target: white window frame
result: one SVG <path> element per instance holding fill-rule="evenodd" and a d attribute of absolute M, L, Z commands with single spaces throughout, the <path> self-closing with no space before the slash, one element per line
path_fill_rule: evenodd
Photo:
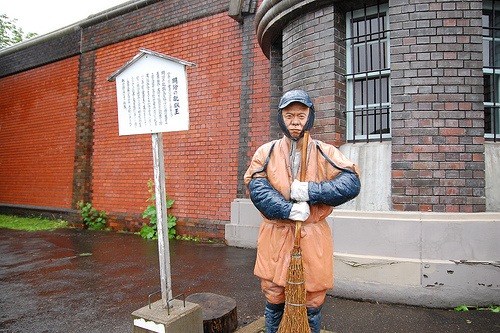
<path fill-rule="evenodd" d="M 348 141 L 353 141 L 368 140 L 372 141 L 391 138 L 391 95 L 390 70 L 378 70 L 364 74 L 360 74 L 354 75 L 352 65 L 352 51 L 353 45 L 352 41 L 351 20 L 366 16 L 372 16 L 377 14 L 377 10 L 380 12 L 384 12 L 386 17 L 385 21 L 386 27 L 383 28 L 386 32 L 384 40 L 386 45 L 385 51 L 387 64 L 390 64 L 390 49 L 389 14 L 388 5 L 385 3 L 377 6 L 373 6 L 349 12 L 346 15 L 346 100 L 346 115 L 347 125 L 346 132 Z M 362 78 L 378 77 L 381 75 L 389 79 L 388 88 L 388 102 L 364 105 L 357 109 L 368 109 L 378 107 L 388 108 L 389 126 L 389 133 L 365 135 L 365 134 L 354 136 L 354 88 L 355 79 Z M 367 43 L 378 43 L 378 40 Z"/>
<path fill-rule="evenodd" d="M 500 68 L 494 68 L 496 64 L 488 64 L 491 66 L 483 67 L 483 75 L 485 74 L 492 75 L 495 81 L 495 85 L 496 89 L 493 89 L 496 93 L 493 99 L 495 101 L 483 101 L 484 109 L 489 108 L 494 108 L 492 112 L 497 113 L 492 116 L 491 122 L 493 127 L 492 130 L 496 129 L 495 133 L 488 133 L 485 131 L 484 137 L 487 139 L 493 139 L 496 141 L 500 139 L 500 76 Z M 494 39 L 489 33 L 486 35 L 483 30 L 483 64 L 490 62 L 490 54 L 494 51 L 489 48 L 490 44 Z M 483 10 L 493 10 L 493 1 L 483 1 Z M 495 1 L 496 7 L 496 11 L 500 13 L 500 1 Z M 500 36 L 494 40 L 500 42 Z M 487 61 L 484 60 L 488 57 Z M 494 63 L 495 59 L 493 59 Z"/>

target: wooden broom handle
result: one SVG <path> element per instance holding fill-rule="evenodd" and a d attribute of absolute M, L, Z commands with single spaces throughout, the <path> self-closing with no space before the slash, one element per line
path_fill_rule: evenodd
<path fill-rule="evenodd" d="M 304 133 L 301 152 L 301 166 L 299 178 L 299 181 L 304 182 L 306 177 L 307 161 L 307 152 L 309 136 L 309 132 L 305 131 Z M 296 224 L 296 230 L 294 246 L 296 247 L 300 247 L 300 241 L 301 229 L 302 221 L 297 221 Z"/>
<path fill-rule="evenodd" d="M 307 161 L 307 152 L 309 136 L 309 132 L 305 131 L 304 133 L 302 146 L 301 153 L 301 167 L 299 179 L 302 182 L 304 182 L 306 177 Z"/>

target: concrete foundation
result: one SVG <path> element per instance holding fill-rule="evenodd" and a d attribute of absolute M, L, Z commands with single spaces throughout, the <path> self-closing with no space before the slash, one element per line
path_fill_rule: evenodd
<path fill-rule="evenodd" d="M 163 301 L 161 300 L 151 304 L 151 309 L 148 305 L 133 312 L 132 317 L 134 328 L 133 333 L 140 333 L 152 332 L 163 333 L 174 333 L 178 332 L 193 333 L 203 333 L 203 317 L 201 307 L 197 304 L 188 302 L 184 302 L 179 300 L 174 300 L 170 302 L 173 306 L 170 310 L 170 314 L 163 306 Z"/>
<path fill-rule="evenodd" d="M 500 212 L 500 178 L 498 175 L 498 167 L 500 164 L 500 145 L 497 143 L 489 142 L 485 142 L 485 151 L 484 155 L 485 159 L 485 183 L 486 205 L 486 210 L 493 212 L 493 211 Z"/>
<path fill-rule="evenodd" d="M 366 211 L 390 211 L 392 206 L 391 185 L 391 168 L 392 150 L 390 141 L 382 142 L 359 143 L 353 144 L 349 143 L 342 145 L 339 149 L 343 154 L 359 165 L 361 177 L 361 192 L 356 198 L 338 207 L 337 209 L 345 210 Z"/>
<path fill-rule="evenodd" d="M 334 247 L 334 265 L 335 287 L 329 294 L 346 298 L 432 307 L 445 308 L 466 304 L 482 305 L 497 304 L 500 300 L 500 251 L 497 244 L 500 237 L 500 213 L 473 213 L 381 212 L 365 212 L 341 210 L 336 210 L 327 219 L 332 231 Z M 232 222 L 226 226 L 227 243 L 232 246 L 256 248 L 258 232 L 262 218 L 249 199 L 237 199 L 232 204 Z"/>

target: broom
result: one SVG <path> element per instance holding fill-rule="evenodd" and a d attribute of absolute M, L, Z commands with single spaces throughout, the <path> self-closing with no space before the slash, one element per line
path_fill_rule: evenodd
<path fill-rule="evenodd" d="M 311 333 L 307 317 L 306 300 L 305 276 L 302 258 L 302 251 L 300 247 L 301 226 L 302 222 L 297 220 L 296 227 L 294 246 L 291 252 L 291 258 L 288 268 L 285 289 L 285 306 L 283 316 L 280 324 L 277 333 Z M 301 182 L 305 182 L 305 175 L 307 160 L 307 151 L 309 132 L 304 132 L 301 157 L 301 169 L 299 179 Z"/>

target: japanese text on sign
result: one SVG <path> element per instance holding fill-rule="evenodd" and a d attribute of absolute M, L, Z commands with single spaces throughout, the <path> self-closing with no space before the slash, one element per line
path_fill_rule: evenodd
<path fill-rule="evenodd" d="M 128 116 L 128 128 L 155 128 L 164 124 L 168 124 L 169 120 L 180 114 L 180 107 L 178 78 L 172 76 L 170 72 L 162 71 L 161 72 L 151 73 L 121 79 L 122 103 L 122 107 Z"/>
<path fill-rule="evenodd" d="M 119 129 L 119 135 L 126 135 L 154 133 L 189 130 L 189 119 L 187 85 L 187 75 L 185 65 L 170 61 L 161 58 L 146 54 L 127 67 L 116 75 L 117 100 Z"/>

